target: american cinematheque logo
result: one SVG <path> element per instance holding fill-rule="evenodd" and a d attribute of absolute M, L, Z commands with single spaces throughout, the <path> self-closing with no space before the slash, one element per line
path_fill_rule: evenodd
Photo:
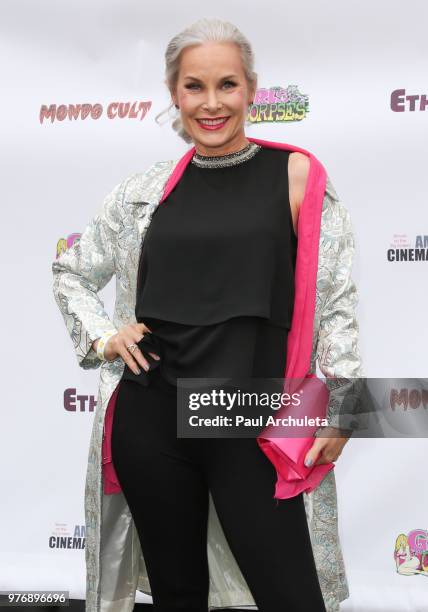
<path fill-rule="evenodd" d="M 257 89 L 253 103 L 250 107 L 247 118 L 251 123 L 270 122 L 287 122 L 300 121 L 304 119 L 309 111 L 309 101 L 307 95 L 300 93 L 299 89 L 297 85 L 289 85 L 285 88 L 281 86 L 273 86 L 269 88 L 263 88 Z"/>
<path fill-rule="evenodd" d="M 74 525 L 70 527 L 65 523 L 55 523 L 52 533 L 49 537 L 48 544 L 49 548 L 54 549 L 85 549 L 86 533 L 85 525 Z"/>
<path fill-rule="evenodd" d="M 394 234 L 390 246 L 387 250 L 387 261 L 392 262 L 403 262 L 428 261 L 428 235 L 416 235 L 415 239 L 411 239 L 405 234 Z"/>
<path fill-rule="evenodd" d="M 428 531 L 423 529 L 413 529 L 407 535 L 402 533 L 397 536 L 393 555 L 395 561 L 397 573 L 408 576 L 418 574 L 428 576 Z"/>

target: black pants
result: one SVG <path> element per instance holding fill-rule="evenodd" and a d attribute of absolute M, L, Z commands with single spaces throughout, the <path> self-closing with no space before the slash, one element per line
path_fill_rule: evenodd
<path fill-rule="evenodd" d="M 302 494 L 290 499 L 278 500 L 273 499 L 276 471 L 253 438 L 217 439 L 176 438 L 176 388 L 163 381 L 157 369 L 152 372 L 151 384 L 146 387 L 127 380 L 121 380 L 115 411 L 112 434 L 112 459 L 138 532 L 152 591 L 154 611 L 207 612 L 209 583 L 207 551 L 208 493 L 210 489 L 220 522 L 229 545 L 260 612 L 326 612 L 314 561 Z"/>

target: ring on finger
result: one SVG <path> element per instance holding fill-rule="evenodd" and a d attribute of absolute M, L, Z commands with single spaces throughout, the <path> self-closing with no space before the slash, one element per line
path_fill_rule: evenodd
<path fill-rule="evenodd" d="M 128 351 L 132 354 L 135 350 L 137 347 L 138 349 L 137 344 L 134 343 L 126 347 Z"/>

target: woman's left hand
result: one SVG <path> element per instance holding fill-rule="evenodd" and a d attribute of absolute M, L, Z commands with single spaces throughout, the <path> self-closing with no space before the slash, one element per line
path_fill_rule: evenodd
<path fill-rule="evenodd" d="M 316 437 L 312 446 L 307 453 L 305 459 L 305 465 L 310 466 L 315 460 L 315 465 L 326 464 L 326 463 L 335 462 L 341 454 L 343 448 L 350 438 L 346 437 L 344 433 L 340 434 L 344 437 L 336 437 L 339 430 L 333 427 L 325 427 L 324 432 L 325 436 L 321 437 Z M 308 460 L 312 462 L 308 464 Z"/>

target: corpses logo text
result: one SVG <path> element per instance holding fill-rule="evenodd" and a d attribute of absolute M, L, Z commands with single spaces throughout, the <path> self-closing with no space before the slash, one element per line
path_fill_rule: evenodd
<path fill-rule="evenodd" d="M 307 95 L 300 93 L 297 85 L 289 85 L 285 88 L 281 86 L 273 86 L 269 88 L 263 88 L 257 89 L 253 103 L 249 109 L 247 120 L 252 123 L 269 122 L 281 122 L 300 121 L 304 119 L 309 111 L 309 101 Z"/>

